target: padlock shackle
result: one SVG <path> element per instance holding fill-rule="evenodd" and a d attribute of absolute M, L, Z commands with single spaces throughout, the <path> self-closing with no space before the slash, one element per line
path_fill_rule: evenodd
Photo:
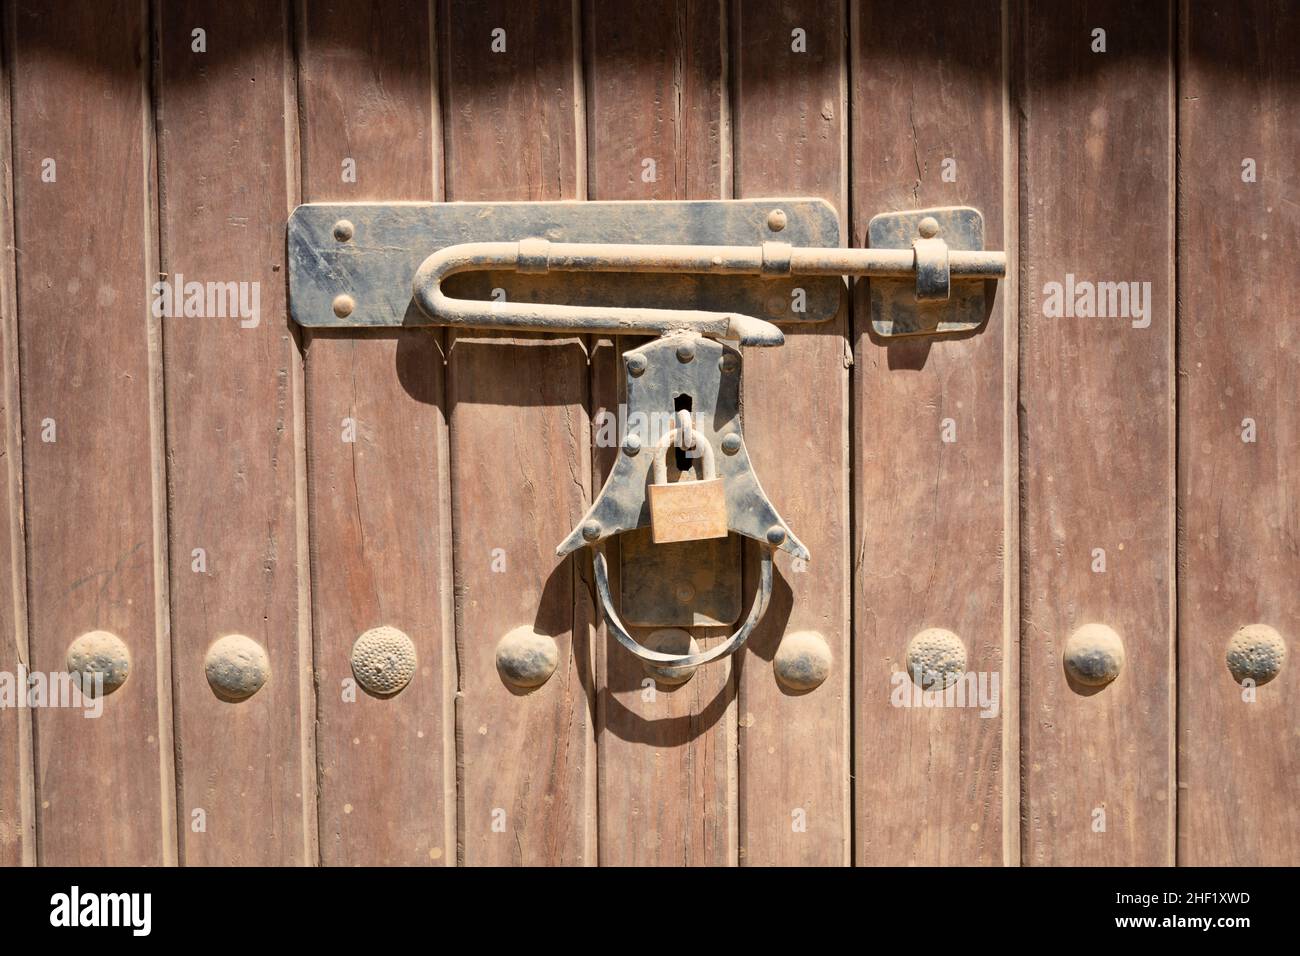
<path fill-rule="evenodd" d="M 678 442 L 679 429 L 674 427 L 663 436 L 655 447 L 652 463 L 652 482 L 657 485 L 667 484 L 667 454 Z M 716 460 L 711 443 L 702 433 L 696 430 L 694 447 L 700 449 L 701 468 L 703 473 L 701 479 L 705 481 L 717 478 Z"/>
<path fill-rule="evenodd" d="M 603 615 L 610 630 L 621 645 L 638 658 L 657 667 L 694 667 L 731 655 L 742 647 L 767 610 L 773 587 L 773 547 L 762 546 L 759 587 L 749 613 L 743 624 L 730 637 L 706 651 L 687 655 L 674 655 L 651 650 L 638 643 L 629 633 L 615 611 L 609 585 L 608 572 L 603 543 L 592 545 L 596 585 Z"/>

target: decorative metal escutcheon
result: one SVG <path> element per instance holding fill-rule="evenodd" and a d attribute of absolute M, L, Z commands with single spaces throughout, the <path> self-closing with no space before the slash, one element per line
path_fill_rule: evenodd
<path fill-rule="evenodd" d="M 297 208 L 288 223 L 290 313 L 304 327 L 444 326 L 463 329 L 658 336 L 623 355 L 627 417 L 616 464 L 588 512 L 556 550 L 562 556 L 590 546 L 601 610 L 615 639 L 658 672 L 694 667 L 729 655 L 743 645 L 769 605 L 776 549 L 806 561 L 811 556 L 761 488 L 741 433 L 743 346 L 779 346 L 785 339 L 777 324 L 828 321 L 841 308 L 845 276 L 871 276 L 872 325 L 877 336 L 970 334 L 987 319 L 996 280 L 1006 274 L 1006 254 L 983 251 L 983 219 L 978 210 L 960 207 L 892 213 L 872 219 L 867 249 L 841 249 L 837 214 L 822 199 L 785 198 L 694 202 L 429 203 L 311 204 Z M 630 623 L 640 626 L 731 625 L 739 617 L 741 537 L 760 542 L 759 587 L 748 614 L 732 634 L 706 650 L 674 654 L 646 648 L 632 637 L 615 607 L 604 545 L 621 534 L 621 603 Z"/>

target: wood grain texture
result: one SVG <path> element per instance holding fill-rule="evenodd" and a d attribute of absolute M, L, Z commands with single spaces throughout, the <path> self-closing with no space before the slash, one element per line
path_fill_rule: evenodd
<path fill-rule="evenodd" d="M 740 666 L 740 861 L 749 865 L 844 865 L 851 859 L 849 704 L 852 663 L 850 647 L 849 378 L 848 308 L 846 304 L 832 322 L 808 327 L 785 327 L 786 341 L 779 349 L 750 349 L 745 359 L 745 443 L 764 489 L 813 556 L 810 562 L 794 562 L 778 551 L 773 599 L 765 618 L 748 642 Z M 736 196 L 820 196 L 836 206 L 847 234 L 847 65 L 845 5 L 824 0 L 732 4 Z M 794 693 L 778 682 L 771 664 L 784 635 L 802 631 L 817 631 L 832 651 L 832 675 L 818 689 Z M 792 49 L 792 32 L 804 30 L 806 51 Z"/>
<path fill-rule="evenodd" d="M 702 667 L 683 685 L 654 684 L 644 667 L 601 626 L 598 637 L 600 861 L 602 865 L 730 865 L 736 860 L 736 720 L 733 663 L 728 660 Z M 724 126 L 723 47 L 725 16 L 719 0 L 660 0 L 628 6 L 588 2 L 585 8 L 585 54 L 588 67 L 588 196 L 596 200 L 702 199 L 724 196 L 728 143 Z M 625 336 L 599 340 L 592 351 L 593 426 L 598 429 L 603 415 L 617 415 L 623 379 L 622 353 L 649 340 Z M 619 449 L 596 447 L 594 469 L 602 484 Z M 692 635 L 704 645 L 730 632 L 720 628 L 693 628 Z M 646 181 L 646 159 L 655 162 L 654 180 Z M 617 565 L 617 539 L 609 547 L 610 563 Z M 635 628 L 633 633 L 643 640 L 654 628 Z M 614 574 L 610 586 L 618 595 L 621 580 Z"/>
<path fill-rule="evenodd" d="M 152 128 L 148 120 L 148 27 L 144 4 L 133 0 L 98 4 L 23 2 L 11 6 L 15 236 L 20 262 L 18 290 L 27 544 L 31 668 L 42 673 L 63 671 L 68 646 L 81 633 L 102 628 L 124 640 L 131 654 L 130 677 L 103 704 L 102 716 L 88 719 L 81 708 L 44 708 L 34 712 L 39 863 L 60 865 L 157 864 L 175 861 L 175 834 L 165 618 L 161 612 L 161 521 L 155 493 L 156 437 L 156 324 L 150 319 L 149 284 L 154 280 Z M 53 168 L 55 181 L 42 181 L 42 171 Z"/>
<path fill-rule="evenodd" d="M 1294 251 L 1300 244 L 1300 204 L 1294 167 L 1300 141 L 1293 110 L 1300 91 L 1300 10 L 1294 3 L 1254 0 L 1249 3 L 1183 3 L 1180 15 L 1179 233 L 1179 500 L 1180 504 L 1178 862 L 1190 866 L 1294 865 L 1300 862 L 1300 684 L 1297 680 L 1300 627 L 1296 471 L 1300 464 L 1300 338 L 1295 327 Z M 1226 644 L 1239 627 L 1269 624 L 1287 641 L 1290 657 L 1276 679 L 1245 694 L 1224 665 Z M 1255 442 L 1241 440 L 1247 417 L 1255 423 Z M 1246 159 L 1254 161 L 1254 182 L 1243 181 Z"/>
<path fill-rule="evenodd" d="M 575 557 L 557 559 L 554 549 L 584 513 L 591 493 L 586 349 L 580 336 L 449 335 L 448 377 L 457 643 L 460 679 L 457 713 L 460 855 L 465 865 L 595 863 L 595 762 L 591 592 L 580 583 Z M 571 3 L 549 0 L 526 8 L 496 0 L 488 3 L 444 2 L 439 27 L 448 200 L 552 200 L 576 198 L 582 186 L 578 147 L 582 141 L 575 12 Z M 522 693 L 505 682 L 495 667 L 495 646 L 512 629 L 525 625 L 554 638 L 560 655 L 557 669 L 544 685 Z M 505 52 L 492 52 L 493 29 L 505 30 Z"/>
<path fill-rule="evenodd" d="M 1023 849 L 1025 864 L 1157 865 L 1173 863 L 1172 717 L 1173 490 L 1172 159 L 1171 14 L 1166 4 L 1102 3 L 1026 11 L 1021 109 L 1022 219 L 1021 440 L 1023 492 Z M 1051 282 L 1066 283 L 1069 274 L 1078 281 L 1150 282 L 1149 319 L 1052 317 L 1043 310 Z M 1076 629 L 1095 621 L 1119 633 L 1128 659 L 1115 682 L 1096 693 L 1072 688 L 1063 669 L 1063 645 Z M 1106 53 L 1091 52 L 1095 28 L 1106 30 Z M 1105 572 L 1097 571 L 1097 550 L 1105 551 Z"/>
<path fill-rule="evenodd" d="M 1005 861 L 1004 754 L 1008 629 L 1004 606 L 1008 474 L 1003 446 L 1007 403 L 1003 388 L 1010 295 L 1002 282 L 985 328 L 964 339 L 880 341 L 871 337 L 866 282 L 861 282 L 855 299 L 853 427 L 855 501 L 855 861 L 859 864 L 995 864 Z M 889 3 L 864 3 L 853 8 L 851 35 L 853 243 L 864 245 L 869 218 L 879 213 L 932 206 L 970 205 L 983 210 L 987 247 L 1006 249 L 1004 70 L 1003 8 L 996 1 L 954 5 L 926 0 L 901 17 Z M 999 709 L 894 706 L 894 696 L 910 690 L 905 651 L 914 635 L 931 626 L 951 630 L 965 643 L 968 672 L 999 677 Z M 943 181 L 943 160 L 956 160 L 956 182 Z"/>
<path fill-rule="evenodd" d="M 317 743 L 323 864 L 455 864 L 454 660 L 445 400 L 441 332 L 428 329 L 378 333 L 349 331 L 312 333 L 306 359 L 308 407 L 315 656 L 319 686 Z M 426 200 L 441 197 L 442 162 L 433 88 L 431 11 L 426 0 L 390 0 L 370 7 L 345 2 L 306 5 L 298 18 L 304 202 L 365 199 Z M 413 639 L 419 663 L 411 683 L 393 698 L 377 698 L 358 688 L 346 698 L 344 681 L 352 681 L 351 648 L 360 633 L 380 625 L 394 626 Z M 344 160 L 356 161 L 356 182 L 343 181 Z M 351 421 L 355 441 L 344 440 Z"/>
<path fill-rule="evenodd" d="M 0 259 L 0 483 L 0 593 L 7 597 L 0 601 L 0 673 L 14 676 L 17 689 L 19 669 L 30 661 L 28 648 L 25 543 L 22 488 L 22 446 L 15 266 L 10 91 L 11 48 L 6 45 L 0 53 L 0 240 L 3 244 L 3 255 Z M 35 861 L 35 825 L 31 711 L 9 706 L 0 711 L 0 866 L 32 865 Z M 6 16 L 0 26 L 7 42 L 11 25 Z"/>
<path fill-rule="evenodd" d="M 298 472 L 300 357 L 286 310 L 283 221 L 296 201 L 297 151 L 292 141 L 291 52 L 285 7 L 253 1 L 188 0 L 159 5 L 157 25 L 161 267 L 168 281 L 257 283 L 261 303 L 258 317 L 181 317 L 164 319 L 170 514 L 172 626 L 182 852 L 184 864 L 290 865 L 316 863 L 310 684 L 311 650 L 302 582 L 299 524 L 304 518 Z M 262 646 L 270 658 L 271 677 L 261 691 L 234 704 L 218 698 L 204 676 L 209 645 L 227 634 L 244 634 Z M 193 51 L 192 29 L 206 29 L 207 52 Z M 195 549 L 204 549 L 206 570 L 195 572 Z M 205 829 L 197 830 L 194 813 L 205 813 Z"/>

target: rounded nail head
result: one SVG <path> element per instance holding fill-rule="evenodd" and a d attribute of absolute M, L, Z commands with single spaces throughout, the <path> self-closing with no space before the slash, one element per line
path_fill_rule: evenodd
<path fill-rule="evenodd" d="M 684 604 L 693 600 L 696 595 L 696 591 L 693 585 L 684 582 L 678 585 L 675 591 L 675 595 L 678 602 Z"/>
<path fill-rule="evenodd" d="M 906 663 L 909 676 L 923 689 L 944 689 L 956 683 L 967 670 L 967 653 L 964 644 L 956 634 L 943 628 L 927 628 L 916 634 L 909 642 L 906 653 Z"/>
<path fill-rule="evenodd" d="M 774 525 L 767 530 L 766 535 L 767 541 L 774 546 L 782 544 L 786 538 L 786 532 L 784 528 Z"/>
<path fill-rule="evenodd" d="M 687 342 L 678 346 L 676 353 L 679 362 L 684 363 L 689 363 L 695 358 L 696 350 L 694 343 Z"/>
<path fill-rule="evenodd" d="M 780 232 L 786 227 L 788 220 L 787 215 L 783 210 L 778 208 L 770 211 L 767 217 L 767 225 L 770 230 L 774 232 Z"/>
<path fill-rule="evenodd" d="M 214 642 L 207 651 L 204 664 L 206 677 L 211 688 L 217 697 L 228 702 L 238 702 L 248 699 L 260 690 L 270 678 L 270 666 L 268 654 L 259 643 L 244 635 L 231 633 Z"/>
<path fill-rule="evenodd" d="M 832 662 L 832 655 L 829 647 L 822 635 L 814 631 L 803 631 L 786 635 L 782 640 L 773 659 L 773 668 L 776 676 L 782 685 L 793 691 L 809 691 L 821 685 L 829 675 Z"/>
<path fill-rule="evenodd" d="M 634 456 L 638 454 L 643 444 L 637 435 L 632 434 L 625 437 L 623 444 L 623 451 L 629 456 Z"/>
<path fill-rule="evenodd" d="M 651 632 L 641 642 L 647 649 L 661 653 L 683 656 L 697 654 L 700 650 L 698 642 L 688 631 L 678 628 L 663 628 Z M 682 684 L 690 680 L 697 668 L 696 666 L 663 666 L 643 661 L 644 670 L 659 683 L 673 686 Z"/>
<path fill-rule="evenodd" d="M 1277 676 L 1285 662 L 1288 653 L 1285 641 L 1276 629 L 1264 624 L 1252 624 L 1240 628 L 1229 640 L 1226 651 L 1226 663 L 1233 678 L 1239 683 L 1252 679 L 1256 686 L 1266 684 Z"/>
<path fill-rule="evenodd" d="M 337 241 L 342 242 L 349 241 L 354 235 L 354 226 L 352 222 L 346 219 L 341 219 L 334 224 L 333 230 L 333 234 Z"/>
<path fill-rule="evenodd" d="M 926 216 L 919 221 L 918 228 L 918 232 L 922 238 L 933 238 L 939 233 L 939 225 L 936 219 L 931 216 Z"/>
<path fill-rule="evenodd" d="M 393 696 L 405 688 L 415 673 L 417 664 L 416 648 L 410 637 L 396 627 L 379 626 L 362 633 L 354 643 L 351 656 L 351 667 L 357 682 L 370 693 L 382 697 Z"/>
<path fill-rule="evenodd" d="M 1072 679 L 1082 685 L 1090 687 L 1103 687 L 1115 680 L 1122 669 L 1126 658 L 1123 642 L 1119 635 L 1109 626 L 1099 623 L 1089 623 L 1076 630 L 1066 642 L 1063 655 L 1064 666 Z"/>
<path fill-rule="evenodd" d="M 582 530 L 582 535 L 585 540 L 590 541 L 594 541 L 600 538 L 602 529 L 600 523 L 595 521 L 589 521 L 584 524 Z"/>
<path fill-rule="evenodd" d="M 724 436 L 721 442 L 721 446 L 725 454 L 732 455 L 736 454 L 741 448 L 741 439 L 739 435 L 733 432 Z"/>
<path fill-rule="evenodd" d="M 719 368 L 724 372 L 733 372 L 738 368 L 739 362 L 737 356 L 728 352 L 722 355 L 719 359 Z"/>
<path fill-rule="evenodd" d="M 355 308 L 355 302 L 351 295 L 345 294 L 340 294 L 333 299 L 332 307 L 335 315 L 341 318 L 345 318 L 351 314 Z"/>
<path fill-rule="evenodd" d="M 84 694 L 93 695 L 101 688 L 104 695 L 111 693 L 124 684 L 129 676 L 131 660 L 129 649 L 121 639 L 108 631 L 96 630 L 82 634 L 69 645 L 65 662 L 67 671 L 78 683 Z M 97 687 L 101 679 L 102 685 Z"/>
<path fill-rule="evenodd" d="M 644 373 L 647 367 L 648 361 L 644 355 L 635 354 L 628 357 L 627 362 L 628 372 L 634 376 L 639 376 Z"/>
<path fill-rule="evenodd" d="M 553 637 L 537 633 L 531 626 L 523 625 L 508 632 L 498 643 L 495 654 L 496 667 L 502 679 L 513 686 L 523 689 L 539 687 L 547 681 L 556 669 L 559 660 L 558 647 Z"/>

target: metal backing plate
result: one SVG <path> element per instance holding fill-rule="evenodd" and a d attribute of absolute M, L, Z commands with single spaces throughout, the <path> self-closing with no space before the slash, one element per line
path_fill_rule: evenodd
<path fill-rule="evenodd" d="M 916 283 L 912 278 L 875 278 L 869 279 L 871 318 L 874 333 L 883 337 L 971 332 L 979 328 L 988 318 L 996 288 L 996 281 L 953 281 L 949 301 L 917 302 Z M 919 238 L 918 225 L 924 217 L 934 217 L 939 225 L 938 237 L 943 239 L 951 250 L 984 250 L 984 229 L 982 213 L 971 207 L 943 207 L 877 215 L 869 222 L 868 243 L 871 248 L 910 249 L 914 240 Z"/>
<path fill-rule="evenodd" d="M 411 300 L 412 280 L 419 265 L 434 251 L 453 244 L 478 241 L 513 241 L 536 236 L 554 241 L 726 245 L 754 245 L 771 239 L 801 246 L 840 246 L 836 210 L 822 199 L 786 199 L 707 201 L 494 203 L 320 203 L 298 206 L 288 221 L 289 298 L 292 319 L 305 327 L 376 327 L 431 324 Z M 456 297 L 487 300 L 500 288 L 510 301 L 700 309 L 742 313 L 779 322 L 817 322 L 832 319 L 838 310 L 843 282 L 838 276 L 765 278 L 734 276 L 556 273 L 541 276 L 486 272 L 455 276 L 446 283 L 446 292 Z M 356 306 L 347 318 L 336 317 L 331 304 L 339 294 L 352 295 Z M 806 290 L 806 312 L 790 311 L 795 287 Z M 767 225 L 770 212 L 782 209 L 787 225 L 777 233 Z M 337 239 L 334 225 L 343 219 L 351 223 L 351 238 Z"/>
<path fill-rule="evenodd" d="M 730 626 L 741 617 L 741 536 L 732 534 L 725 538 L 655 545 L 651 541 L 650 530 L 642 528 L 619 536 L 621 570 L 620 581 L 620 613 L 627 624 L 634 626 L 663 627 Z"/>

